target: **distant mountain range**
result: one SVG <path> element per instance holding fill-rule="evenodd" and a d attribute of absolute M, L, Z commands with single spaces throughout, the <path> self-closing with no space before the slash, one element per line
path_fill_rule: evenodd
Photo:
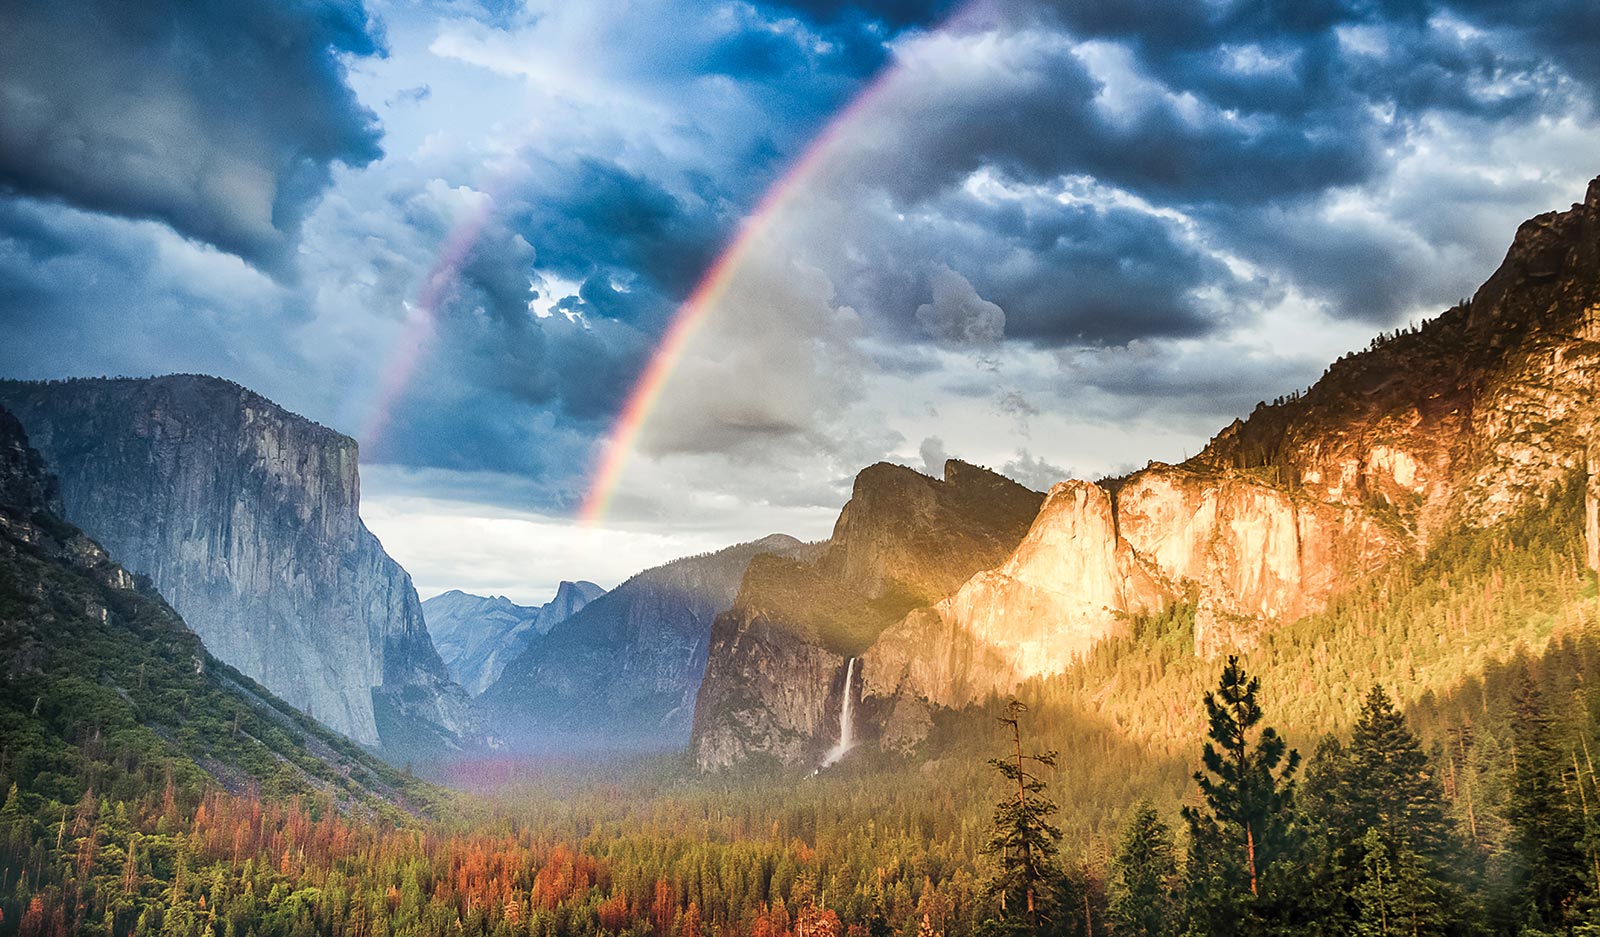
<path fill-rule="evenodd" d="M 639 573 L 558 624 L 506 665 L 503 674 L 479 699 L 485 725 L 497 744 L 514 751 L 681 750 L 688 742 L 696 698 L 705 670 L 713 619 L 731 603 L 746 569 L 757 556 L 803 556 L 810 548 L 791 537 L 776 535 L 712 553 L 685 558 Z"/>
<path fill-rule="evenodd" d="M 595 583 L 562 581 L 551 601 L 536 607 L 517 605 L 504 596 L 484 597 L 454 589 L 422 602 L 423 615 L 437 650 L 456 682 L 475 697 L 498 680 L 508 661 L 518 656 L 535 640 L 606 592 Z"/>

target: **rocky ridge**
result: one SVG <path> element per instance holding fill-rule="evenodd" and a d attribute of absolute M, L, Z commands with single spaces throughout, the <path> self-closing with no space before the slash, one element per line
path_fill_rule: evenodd
<path fill-rule="evenodd" d="M 421 602 L 423 612 L 432 640 L 453 679 L 473 696 L 479 695 L 499 678 L 507 663 L 525 651 L 531 642 L 587 605 L 606 591 L 592 582 L 560 582 L 555 597 L 541 606 L 519 606 L 504 596 L 484 597 L 454 589 Z"/>

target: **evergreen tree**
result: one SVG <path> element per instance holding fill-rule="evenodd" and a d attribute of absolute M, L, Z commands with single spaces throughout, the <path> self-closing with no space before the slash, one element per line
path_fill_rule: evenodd
<path fill-rule="evenodd" d="M 1147 800 L 1136 805 L 1125 826 L 1114 860 L 1110 882 L 1111 898 L 1109 917 L 1119 934 L 1164 937 L 1175 932 L 1178 907 L 1175 889 L 1177 871 L 1175 848 L 1171 829 Z"/>
<path fill-rule="evenodd" d="M 990 759 L 988 763 L 1016 790 L 996 804 L 991 825 L 991 835 L 983 851 L 998 858 L 995 872 L 985 887 L 988 894 L 998 899 L 1002 918 L 1024 925 L 1036 933 L 1049 918 L 1050 888 L 1061 831 L 1049 821 L 1058 808 L 1044 793 L 1048 785 L 1030 769 L 1030 765 L 1052 768 L 1057 764 L 1055 751 L 1023 754 L 1019 719 L 1028 707 L 1013 699 L 999 721 L 1010 730 L 1013 753 L 1007 757 Z"/>
<path fill-rule="evenodd" d="M 1448 861 L 1455 849 L 1453 831 L 1445 812 L 1443 789 L 1428 756 L 1381 685 L 1372 686 L 1352 735 L 1339 793 L 1346 821 L 1353 826 L 1379 830 L 1389 843 L 1400 845 L 1438 863 Z"/>
<path fill-rule="evenodd" d="M 1514 767 L 1507 815 L 1515 830 L 1514 844 L 1522 865 L 1521 880 L 1529 920 L 1551 927 L 1572 923 L 1575 903 L 1586 887 L 1586 859 L 1581 846 L 1584 834 L 1582 819 L 1564 782 L 1562 753 L 1555 742 L 1553 723 L 1531 678 L 1525 675 L 1513 709 Z"/>
<path fill-rule="evenodd" d="M 1186 806 L 1182 813 L 1191 831 L 1188 908 L 1191 931 L 1218 936 L 1258 932 L 1266 921 L 1285 917 L 1295 890 L 1292 885 L 1294 774 L 1300 758 L 1271 727 L 1255 731 L 1264 714 L 1258 701 L 1259 680 L 1246 674 L 1235 655 L 1229 657 L 1216 690 L 1203 698 L 1208 718 L 1210 740 L 1204 745 L 1202 759 L 1205 770 L 1194 773 L 1203 800 L 1200 806 Z"/>
<path fill-rule="evenodd" d="M 1461 853 L 1445 810 L 1443 789 L 1430 760 L 1383 688 L 1375 684 L 1369 692 L 1347 748 L 1330 741 L 1320 746 L 1308 772 L 1304 801 L 1318 833 L 1321 859 L 1316 870 L 1322 896 L 1331 899 L 1319 916 L 1353 919 L 1365 933 L 1381 933 L 1404 911 L 1407 933 L 1436 933 L 1445 915 L 1446 899 L 1453 891 L 1444 878 L 1446 871 L 1459 863 Z M 1449 902 L 1461 912 L 1461 901 Z"/>
<path fill-rule="evenodd" d="M 1297 789 L 1297 799 L 1305 832 L 1304 853 L 1308 862 L 1307 873 L 1310 883 L 1306 896 L 1306 911 L 1318 925 L 1307 929 L 1312 934 L 1345 935 L 1354 931 L 1352 893 L 1360 879 L 1360 868 L 1351 865 L 1344 835 L 1345 825 L 1341 787 L 1346 773 L 1347 752 L 1338 738 L 1330 734 L 1320 741 L 1307 765 Z"/>
<path fill-rule="evenodd" d="M 1374 827 L 1360 841 L 1364 851 L 1361 876 L 1351 895 L 1356 910 L 1352 932 L 1360 937 L 1389 937 L 1396 934 L 1413 937 L 1446 933 L 1446 922 L 1433 877 L 1427 871 L 1421 858 L 1407 847 L 1391 845 L 1391 839 Z"/>

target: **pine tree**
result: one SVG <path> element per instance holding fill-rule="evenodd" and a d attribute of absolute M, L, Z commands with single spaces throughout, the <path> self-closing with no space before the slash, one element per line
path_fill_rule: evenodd
<path fill-rule="evenodd" d="M 1373 827 L 1359 842 L 1363 851 L 1360 879 L 1350 894 L 1355 907 L 1353 933 L 1361 937 L 1441 935 L 1447 933 L 1445 915 L 1434 880 L 1418 854 L 1406 847 L 1392 845 L 1392 839 Z"/>
<path fill-rule="evenodd" d="M 1044 793 L 1048 785 L 1030 769 L 1030 764 L 1053 769 L 1056 763 L 1055 751 L 1024 754 L 1021 739 L 1020 716 L 1028 707 L 1013 699 L 999 721 L 1010 730 L 1013 752 L 1010 756 L 987 761 L 1016 790 L 997 803 L 992 819 L 991 836 L 982 851 L 997 858 L 997 867 L 986 886 L 986 892 L 999 901 L 1002 918 L 1021 924 L 1036 933 L 1049 917 L 1050 892 L 1047 884 L 1052 880 L 1060 830 L 1049 821 L 1058 808 Z"/>
<path fill-rule="evenodd" d="M 1446 871 L 1460 865 L 1461 851 L 1445 810 L 1443 788 L 1427 755 L 1384 689 L 1376 684 L 1369 692 L 1347 748 L 1330 739 L 1321 744 L 1307 772 L 1303 801 L 1319 837 L 1316 875 L 1327 906 L 1317 915 L 1324 921 L 1349 918 L 1375 934 L 1391 924 L 1397 908 L 1404 908 L 1409 921 L 1406 932 L 1431 933 L 1449 905 L 1462 912 L 1462 902 L 1448 900 L 1456 891 L 1446 880 Z"/>
<path fill-rule="evenodd" d="M 1552 721 L 1531 678 L 1525 674 L 1513 710 L 1515 760 L 1507 815 L 1515 830 L 1514 844 L 1522 864 L 1521 880 L 1531 919 L 1552 927 L 1571 923 L 1575 902 L 1586 886 L 1586 859 L 1581 845 L 1584 833 L 1581 815 L 1566 791 L 1561 752 L 1556 744 Z"/>
<path fill-rule="evenodd" d="M 1152 805 L 1143 800 L 1134 809 L 1125 825 L 1113 865 L 1110 883 L 1111 893 L 1110 918 L 1118 933 L 1151 937 L 1164 937 L 1175 932 L 1177 912 L 1175 885 L 1177 873 L 1175 846 L 1171 830 Z"/>
<path fill-rule="evenodd" d="M 1189 913 L 1191 930 L 1214 935 L 1254 932 L 1264 918 L 1282 917 L 1290 909 L 1278 906 L 1292 895 L 1287 867 L 1294 851 L 1294 773 L 1299 764 L 1299 753 L 1288 749 L 1286 742 L 1270 727 L 1254 731 L 1264 715 L 1258 701 L 1259 680 L 1246 674 L 1235 655 L 1229 657 L 1216 690 L 1203 698 L 1209 721 L 1209 739 L 1201 754 L 1205 770 L 1194 774 L 1203 801 L 1200 806 L 1186 806 L 1182 813 L 1190 828 Z"/>
<path fill-rule="evenodd" d="M 1351 824 L 1379 830 L 1388 840 L 1442 864 L 1455 852 L 1453 831 L 1445 813 L 1443 789 L 1430 760 L 1383 688 L 1376 684 L 1371 688 L 1351 738 L 1345 772 L 1340 785 L 1340 795 Z"/>

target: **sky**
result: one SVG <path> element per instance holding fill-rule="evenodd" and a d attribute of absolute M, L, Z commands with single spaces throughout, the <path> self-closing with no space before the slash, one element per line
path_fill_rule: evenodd
<path fill-rule="evenodd" d="M 1600 9 L 1590 0 L 875 0 L 520 2 L 512 0 L 237 0 L 231 3 L 0 0 L 0 328 L 0 377 L 206 372 L 234 380 L 361 443 L 364 518 L 428 596 L 453 587 L 542 603 L 562 578 L 614 584 L 648 565 L 773 533 L 825 538 L 859 468 L 886 459 L 936 474 L 949 456 L 989 466 L 1033 487 L 1183 458 L 1256 403 L 1311 384 L 1332 358 L 1456 303 L 1492 272 L 1522 219 L 1572 203 L 1600 170 Z M 684 303 L 711 274 L 719 285 L 636 435 L 605 513 L 591 525 L 576 520 L 632 391 Z"/>

